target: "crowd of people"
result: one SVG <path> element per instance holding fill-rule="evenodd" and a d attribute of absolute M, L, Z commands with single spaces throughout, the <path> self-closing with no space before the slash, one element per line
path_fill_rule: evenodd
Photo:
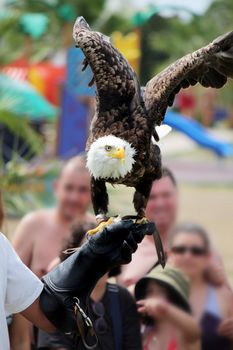
<path fill-rule="evenodd" d="M 199 90 L 195 87 L 191 86 L 191 87 L 182 90 L 177 96 L 175 103 L 175 107 L 180 113 L 189 118 L 196 119 L 200 121 L 206 128 L 211 127 L 220 122 L 225 122 L 231 129 L 233 124 L 233 117 L 232 110 L 221 103 L 221 99 L 217 90 L 211 89 L 212 88 L 203 89 L 200 94 Z"/>
<path fill-rule="evenodd" d="M 220 255 L 213 245 L 207 231 L 195 223 L 177 225 L 177 218 L 179 207 L 179 189 L 174 174 L 164 167 L 161 178 L 153 183 L 146 211 L 147 220 L 155 223 L 160 234 L 166 252 L 167 262 L 165 269 L 159 268 L 153 236 L 146 236 L 133 256 L 130 263 L 114 269 L 100 279 L 93 290 L 88 302 L 88 308 L 98 339 L 97 350 L 199 350 L 227 350 L 233 348 L 233 296 Z M 96 225 L 94 217 L 88 212 L 91 200 L 90 187 L 90 179 L 83 155 L 71 159 L 64 165 L 54 185 L 56 205 L 53 209 L 45 209 L 27 214 L 20 222 L 14 235 L 13 245 L 17 253 L 26 266 L 40 278 L 62 261 L 71 253 L 84 244 L 88 230 Z M 48 333 L 32 326 L 23 316 L 16 314 L 8 321 L 11 346 L 11 350 L 28 350 L 32 349 L 49 350 L 75 350 L 73 342 L 58 331 Z"/>

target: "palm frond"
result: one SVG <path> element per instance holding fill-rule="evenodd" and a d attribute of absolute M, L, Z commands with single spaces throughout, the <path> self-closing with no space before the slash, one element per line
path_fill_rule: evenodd
<path fill-rule="evenodd" d="M 6 31 L 11 30 L 12 30 L 12 27 L 15 28 L 15 26 L 20 17 L 20 12 L 15 10 L 5 10 L 0 13 L 0 35 L 6 34 L 5 33 Z"/>
<path fill-rule="evenodd" d="M 10 112 L 6 109 L 2 109 L 2 107 L 0 104 L 0 123 L 10 130 L 13 134 L 22 139 L 29 145 L 32 152 L 36 154 L 40 154 L 42 152 L 43 148 L 43 144 L 42 139 L 32 128 L 28 123 L 29 122 L 25 119 L 20 118 L 16 115 Z"/>

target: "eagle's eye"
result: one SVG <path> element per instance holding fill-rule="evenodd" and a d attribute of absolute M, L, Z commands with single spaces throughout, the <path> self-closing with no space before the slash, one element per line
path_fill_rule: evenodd
<path fill-rule="evenodd" d="M 105 148 L 106 151 L 108 152 L 112 150 L 112 146 L 106 145 Z"/>

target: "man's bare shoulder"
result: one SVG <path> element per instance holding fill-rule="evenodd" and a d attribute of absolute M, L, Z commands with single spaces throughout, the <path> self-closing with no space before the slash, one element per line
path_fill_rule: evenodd
<path fill-rule="evenodd" d="M 49 209 L 41 209 L 39 210 L 33 211 L 25 215 L 21 220 L 20 224 L 26 226 L 33 226 L 39 224 L 41 225 L 42 223 L 47 222 L 51 218 L 53 214 L 53 210 Z"/>
<path fill-rule="evenodd" d="M 17 227 L 12 240 L 13 245 L 20 257 L 27 266 L 30 266 L 31 258 L 32 248 L 35 242 L 35 240 L 38 235 L 39 229 L 41 230 L 47 224 L 51 221 L 47 218 L 49 217 L 49 211 L 45 210 L 40 210 L 31 212 L 24 216 L 21 220 Z M 43 232 L 47 230 L 44 229 Z"/>

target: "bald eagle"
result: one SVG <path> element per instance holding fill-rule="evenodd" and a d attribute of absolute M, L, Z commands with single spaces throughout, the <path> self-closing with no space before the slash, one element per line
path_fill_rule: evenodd
<path fill-rule="evenodd" d="M 106 188 L 106 182 L 113 184 L 122 184 L 135 188 L 133 202 L 137 215 L 141 218 L 145 216 L 145 210 L 153 181 L 161 177 L 161 159 L 159 146 L 154 142 L 160 140 L 156 129 L 163 121 L 168 106 L 172 106 L 175 96 L 181 89 L 199 83 L 205 87 L 221 88 L 226 82 L 228 77 L 233 77 L 233 32 L 228 33 L 216 39 L 208 45 L 178 60 L 148 82 L 143 93 L 135 73 L 129 64 L 119 51 L 112 45 L 108 37 L 98 32 L 92 31 L 83 17 L 78 17 L 74 25 L 73 36 L 77 47 L 81 48 L 85 56 L 84 70 L 89 64 L 93 72 L 97 89 L 96 98 L 96 111 L 91 125 L 89 137 L 87 143 L 87 166 L 90 171 L 92 179 L 92 200 L 95 213 L 98 219 L 105 220 L 108 212 L 108 196 Z"/>

